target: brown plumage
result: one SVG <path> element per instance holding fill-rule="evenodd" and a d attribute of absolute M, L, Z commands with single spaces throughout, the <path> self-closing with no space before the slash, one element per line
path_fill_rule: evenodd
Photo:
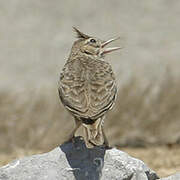
<path fill-rule="evenodd" d="M 105 46 L 118 38 L 106 41 L 102 41 L 98 38 L 92 37 L 81 32 L 78 29 L 74 28 L 75 32 L 76 30 L 78 40 L 73 44 L 71 52 L 69 57 L 60 75 L 59 86 L 59 95 L 61 100 L 63 104 L 67 109 L 75 118 L 76 126 L 70 135 L 69 140 L 73 138 L 77 129 L 81 126 L 82 124 L 85 130 L 85 138 L 87 147 L 92 147 L 96 145 L 104 145 L 108 146 L 108 142 L 104 133 L 103 127 L 103 123 L 105 115 L 109 109 L 111 109 L 115 101 L 117 90 L 116 86 L 115 77 L 110 64 L 104 60 L 104 55 L 115 50 L 120 49 L 119 47 L 112 48 L 108 48 L 104 49 Z"/>

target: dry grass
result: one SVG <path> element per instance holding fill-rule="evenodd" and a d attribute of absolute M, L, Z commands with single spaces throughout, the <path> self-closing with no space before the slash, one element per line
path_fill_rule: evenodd
<path fill-rule="evenodd" d="M 180 114 L 180 102 L 179 98 L 180 94 L 180 87 L 179 80 L 173 79 L 170 72 L 165 75 L 163 80 L 159 81 L 152 82 L 143 87 L 140 84 L 137 79 L 133 79 L 120 89 L 118 96 L 118 102 L 114 110 L 109 118 L 112 121 L 107 121 L 108 128 L 111 132 L 111 137 L 113 137 L 113 143 L 121 145 L 129 145 L 136 146 L 147 144 L 163 144 L 174 143 L 179 140 L 180 134 L 180 120 L 179 122 Z"/>
<path fill-rule="evenodd" d="M 107 135 L 113 145 L 128 146 L 144 146 L 154 144 L 166 144 L 178 142 L 180 135 L 180 123 L 179 119 L 180 115 L 180 103 L 179 99 L 180 95 L 180 86 L 179 81 L 171 77 L 168 72 L 161 82 L 156 81 L 143 86 L 138 80 L 137 78 L 132 79 L 125 84 L 120 85 L 117 102 L 113 110 L 108 115 L 105 125 Z M 74 125 L 72 118 L 66 111 L 59 101 L 58 94 L 56 89 L 50 89 L 42 88 L 38 90 L 33 90 L 35 89 L 19 92 L 14 92 L 7 91 L 0 92 L 0 135 L 1 139 L 0 148 L 0 152 L 14 152 L 17 148 L 30 149 L 39 149 L 48 150 L 60 144 L 69 133 Z"/>

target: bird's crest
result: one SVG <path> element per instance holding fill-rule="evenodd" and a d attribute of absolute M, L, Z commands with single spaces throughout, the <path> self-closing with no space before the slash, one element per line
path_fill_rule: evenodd
<path fill-rule="evenodd" d="M 83 33 L 75 27 L 73 27 L 73 29 L 75 32 L 77 36 L 77 38 L 82 39 L 87 39 L 91 37 Z"/>

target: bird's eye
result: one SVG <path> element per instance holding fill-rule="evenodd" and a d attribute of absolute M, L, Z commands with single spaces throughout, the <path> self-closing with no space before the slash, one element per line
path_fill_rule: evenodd
<path fill-rule="evenodd" d="M 92 43 L 96 43 L 96 40 L 95 39 L 91 39 L 90 42 Z"/>

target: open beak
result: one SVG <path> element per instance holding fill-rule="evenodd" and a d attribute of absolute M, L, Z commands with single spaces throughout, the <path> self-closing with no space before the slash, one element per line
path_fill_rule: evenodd
<path fill-rule="evenodd" d="M 103 48 L 112 42 L 116 40 L 120 39 L 120 37 L 116 37 L 118 38 L 114 38 L 106 41 L 102 44 L 102 50 L 100 54 L 101 55 L 103 55 L 111 52 L 117 50 L 122 49 L 122 47 L 115 47 Z"/>

